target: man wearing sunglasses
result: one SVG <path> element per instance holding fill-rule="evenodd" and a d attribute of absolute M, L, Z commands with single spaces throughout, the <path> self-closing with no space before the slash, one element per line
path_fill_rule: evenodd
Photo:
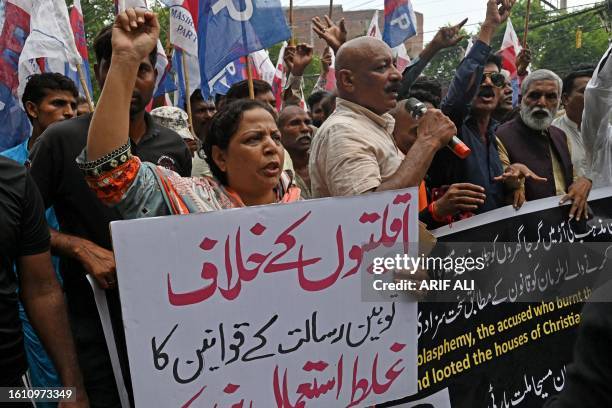
<path fill-rule="evenodd" d="M 485 20 L 481 27 L 478 37 L 471 49 L 458 67 L 446 97 L 442 103 L 441 109 L 455 124 L 459 130 L 458 135 L 471 150 L 472 154 L 462 161 L 447 149 L 439 150 L 428 172 L 432 188 L 442 187 L 457 183 L 470 183 L 484 188 L 486 196 L 484 202 L 473 213 L 481 213 L 506 205 L 506 198 L 518 185 L 518 178 L 505 173 L 497 150 L 495 132 L 498 123 L 491 117 L 502 97 L 506 78 L 500 73 L 501 65 L 501 58 L 491 54 L 491 39 L 496 30 L 509 16 L 514 0 L 488 0 Z"/>

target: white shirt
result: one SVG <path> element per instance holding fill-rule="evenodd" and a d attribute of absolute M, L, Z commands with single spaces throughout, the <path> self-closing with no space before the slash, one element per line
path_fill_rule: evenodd
<path fill-rule="evenodd" d="M 585 149 L 585 153 L 589 170 L 589 175 L 593 182 L 593 188 L 608 186 L 612 185 L 612 45 L 604 55 L 586 88 L 584 97 L 585 101 L 585 109 L 582 124 L 582 133 Z M 606 65 L 602 62 L 607 57 Z"/>
<path fill-rule="evenodd" d="M 570 119 L 566 114 L 553 120 L 552 125 L 564 131 L 571 145 L 571 157 L 574 171 L 577 176 L 586 176 L 587 172 L 587 166 L 583 141 L 582 136 L 577 124 Z"/>

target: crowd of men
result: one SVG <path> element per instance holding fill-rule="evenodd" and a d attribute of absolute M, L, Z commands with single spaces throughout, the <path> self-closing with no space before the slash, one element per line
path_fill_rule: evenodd
<path fill-rule="evenodd" d="M 516 59 L 521 82 L 517 108 L 512 107 L 513 93 L 508 73 L 502 69 L 501 59 L 491 47 L 492 36 L 512 11 L 513 0 L 488 0 L 485 20 L 447 89 L 436 79 L 421 74 L 436 52 L 458 44 L 463 23 L 443 29 L 403 73 L 396 68 L 392 51 L 384 42 L 370 36 L 347 40 L 345 24 L 315 19 L 314 31 L 327 42 L 317 86 L 309 96 L 302 95 L 304 70 L 314 59 L 311 45 L 287 46 L 285 61 L 287 81 L 280 103 L 268 82 L 253 80 L 254 97 L 277 111 L 276 121 L 285 155 L 284 168 L 301 191 L 302 199 L 354 195 L 413 187 L 419 187 L 419 218 L 428 230 L 508 205 L 520 208 L 524 202 L 558 195 L 561 203 L 572 200 L 569 217 L 580 220 L 589 217 L 587 200 L 595 178 L 597 187 L 609 186 L 610 161 L 594 159 L 593 135 L 584 135 L 582 123 L 590 108 L 584 104 L 584 94 L 598 61 L 587 61 L 563 79 L 546 68 L 528 72 L 530 55 L 527 49 Z M 69 406 L 120 407 L 120 400 L 105 339 L 87 275 L 106 291 L 125 382 L 131 398 L 129 369 L 122 325 L 109 223 L 122 218 L 117 209 L 104 205 L 87 183 L 75 160 L 87 146 L 92 114 L 71 80 L 59 74 L 47 73 L 30 76 L 21 101 L 32 125 L 32 133 L 22 144 L 1 153 L 0 162 L 0 255 L 0 386 L 72 386 L 78 389 L 78 400 Z M 205 142 L 214 115 L 237 100 L 250 98 L 247 80 L 234 84 L 226 95 L 207 101 L 198 89 L 189 97 L 192 127 L 184 107 L 158 107 L 149 113 L 146 109 L 154 92 L 156 49 L 140 60 L 129 110 L 129 142 L 132 155 L 175 172 L 184 177 L 212 177 Z M 117 25 L 104 28 L 94 40 L 96 79 L 103 93 L 113 54 L 112 34 Z M 445 147 L 455 135 L 472 151 L 468 158 L 461 158 Z M 335 91 L 325 91 L 332 50 L 335 54 Z M 428 108 L 421 117 L 414 116 L 406 100 L 416 98 Z M 609 61 L 598 70 L 610 69 Z"/>

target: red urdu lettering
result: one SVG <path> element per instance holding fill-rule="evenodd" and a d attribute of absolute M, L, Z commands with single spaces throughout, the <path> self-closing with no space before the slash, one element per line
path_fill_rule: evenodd
<path fill-rule="evenodd" d="M 216 266 L 213 264 L 207 262 L 203 264 L 201 276 L 204 280 L 212 279 L 213 281 L 210 285 L 194 291 L 185 293 L 175 293 L 172 288 L 170 273 L 167 276 L 167 291 L 170 304 L 174 306 L 183 306 L 198 303 L 204 301 L 214 294 L 214 293 L 217 288 L 217 278 L 218 272 Z"/>
<path fill-rule="evenodd" d="M 206 387 L 207 386 L 204 386 L 193 396 L 184 404 L 183 404 L 181 408 L 189 408 L 194 401 L 200 396 Z"/>
<path fill-rule="evenodd" d="M 322 258 L 313 258 L 305 260 L 299 259 L 298 261 L 282 263 L 275 263 L 293 249 L 296 243 L 295 238 L 290 233 L 305 221 L 310 216 L 311 210 L 302 217 L 292 224 L 280 234 L 275 241 L 275 245 L 280 244 L 284 245 L 285 249 L 271 260 L 265 268 L 263 272 L 268 273 L 285 271 L 307 266 L 317 263 Z"/>
<path fill-rule="evenodd" d="M 338 226 L 336 234 L 336 239 L 338 259 L 338 265 L 334 273 L 327 277 L 319 280 L 310 280 L 304 276 L 304 269 L 301 263 L 303 246 L 300 247 L 298 259 L 299 259 L 298 268 L 298 278 L 300 286 L 307 291 L 319 291 L 328 288 L 336 282 L 344 266 L 344 248 L 342 231 L 342 227 Z"/>
<path fill-rule="evenodd" d="M 351 401 L 347 408 L 357 406 L 370 394 L 371 390 L 369 383 L 366 378 L 362 378 L 357 381 L 358 361 L 359 357 L 357 356 L 354 361 L 352 382 Z M 355 397 L 358 391 L 362 391 L 360 397 L 355 401 Z"/>

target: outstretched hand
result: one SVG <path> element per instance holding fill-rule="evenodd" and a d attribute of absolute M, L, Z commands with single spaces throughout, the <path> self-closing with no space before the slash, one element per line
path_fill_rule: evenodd
<path fill-rule="evenodd" d="M 512 188 L 518 188 L 523 179 L 528 179 L 538 182 L 546 182 L 547 179 L 539 176 L 530 170 L 526 165 L 519 163 L 513 163 L 506 168 L 503 174 L 494 178 L 495 181 L 500 181 L 505 183 Z"/>
<path fill-rule="evenodd" d="M 160 32 L 160 26 L 156 14 L 150 11 L 143 9 L 129 8 L 117 15 L 112 31 L 112 42 L 113 56 L 120 57 L 127 57 L 139 61 L 148 56 L 155 47 L 156 47 Z"/>
<path fill-rule="evenodd" d="M 447 27 L 440 28 L 432 40 L 432 44 L 438 49 L 442 49 L 452 47 L 459 43 L 465 36 L 460 34 L 461 29 L 465 24 L 469 20 L 466 18 L 456 25 Z"/>
<path fill-rule="evenodd" d="M 345 25 L 344 18 L 340 19 L 336 24 L 327 16 L 324 16 L 325 24 L 317 15 L 311 20 L 313 24 L 312 30 L 332 48 L 334 52 L 337 52 L 340 47 L 347 39 L 347 31 Z"/>

